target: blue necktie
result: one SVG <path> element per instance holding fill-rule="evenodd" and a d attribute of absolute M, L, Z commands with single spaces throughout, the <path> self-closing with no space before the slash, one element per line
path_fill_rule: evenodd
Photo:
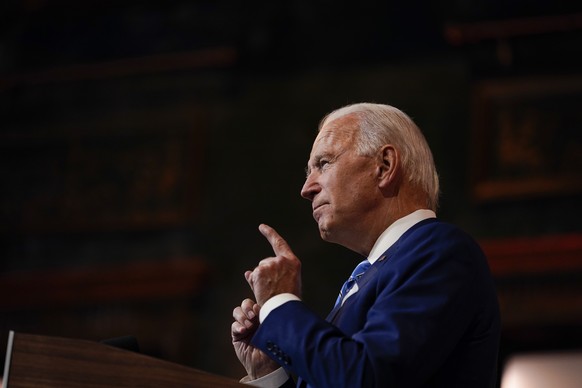
<path fill-rule="evenodd" d="M 343 285 L 339 295 L 336 301 L 335 306 L 341 303 L 342 300 L 349 291 L 363 275 L 366 270 L 372 265 L 370 263 L 367 259 L 358 264 L 358 265 L 354 270 L 351 275 L 348 279 Z"/>

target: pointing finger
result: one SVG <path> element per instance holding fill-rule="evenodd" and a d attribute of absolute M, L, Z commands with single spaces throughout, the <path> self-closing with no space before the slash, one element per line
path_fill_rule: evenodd
<path fill-rule="evenodd" d="M 293 252 L 286 241 L 271 227 L 265 224 L 261 224 L 259 227 L 259 230 L 266 238 L 272 247 L 275 255 L 288 256 L 294 256 Z"/>

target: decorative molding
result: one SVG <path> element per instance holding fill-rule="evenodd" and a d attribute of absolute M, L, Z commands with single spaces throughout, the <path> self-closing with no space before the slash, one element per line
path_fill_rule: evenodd
<path fill-rule="evenodd" d="M 34 72 L 0 75 L 0 90 L 17 86 L 32 85 L 88 80 L 98 80 L 140 75 L 155 74 L 184 70 L 197 70 L 207 68 L 229 67 L 235 64 L 237 57 L 236 49 L 229 47 L 217 47 L 202 50 L 154 55 L 137 58 L 126 58 L 105 62 L 81 64 L 75 64 L 49 69 L 42 69 Z"/>
<path fill-rule="evenodd" d="M 197 296 L 208 283 L 210 269 L 207 263 L 199 258 L 143 262 L 132 262 L 115 265 L 38 271 L 40 270 L 6 272 L 0 275 L 0 294 L 6 296 L 0 299 L 0 311 L 40 310 L 44 309 L 69 308 L 95 306 L 125 302 L 148 301 L 158 301 L 172 298 L 181 299 Z"/>
<path fill-rule="evenodd" d="M 510 328 L 576 327 L 582 325 L 582 234 L 567 234 L 569 235 L 547 236 L 481 241 L 480 244 L 488 258 L 491 269 L 496 282 L 503 327 Z"/>
<path fill-rule="evenodd" d="M 445 38 L 450 44 L 455 45 L 473 44 L 485 40 L 495 40 L 557 32 L 573 31 L 582 29 L 582 13 L 536 17 L 524 18 L 505 20 L 449 24 L 445 26 L 444 33 Z"/>
<path fill-rule="evenodd" d="M 494 240 L 483 240 L 479 242 L 487 257 L 494 277 L 501 278 L 512 276 L 534 276 L 541 275 L 582 273 L 582 234 L 568 234 L 562 235 L 533 237 L 509 238 Z"/>

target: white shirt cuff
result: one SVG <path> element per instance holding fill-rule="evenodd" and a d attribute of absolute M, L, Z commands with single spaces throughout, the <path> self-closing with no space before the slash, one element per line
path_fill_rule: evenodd
<path fill-rule="evenodd" d="M 295 295 L 290 293 L 282 293 L 272 297 L 264 303 L 260 310 L 259 317 L 260 322 L 262 323 L 270 313 L 272 311 L 278 307 L 290 301 L 300 301 L 301 299 Z"/>
<path fill-rule="evenodd" d="M 276 388 L 282 386 L 289 378 L 288 373 L 282 368 L 278 368 L 278 369 L 264 376 L 254 380 L 252 380 L 247 376 L 240 380 L 241 383 L 261 388 Z"/>

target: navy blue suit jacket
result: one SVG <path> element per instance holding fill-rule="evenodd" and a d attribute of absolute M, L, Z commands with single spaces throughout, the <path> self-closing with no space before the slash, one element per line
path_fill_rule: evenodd
<path fill-rule="evenodd" d="M 272 311 L 260 326 L 253 339 L 253 344 L 267 353 L 289 371 L 299 377 L 298 386 L 325 387 L 466 387 L 475 388 L 495 386 L 500 325 L 497 298 L 485 257 L 474 240 L 457 228 L 436 219 L 427 219 L 413 226 L 370 268 L 358 282 L 359 291 L 347 299 L 342 306 L 333 310 L 325 321 L 299 301 L 288 302 Z"/>

